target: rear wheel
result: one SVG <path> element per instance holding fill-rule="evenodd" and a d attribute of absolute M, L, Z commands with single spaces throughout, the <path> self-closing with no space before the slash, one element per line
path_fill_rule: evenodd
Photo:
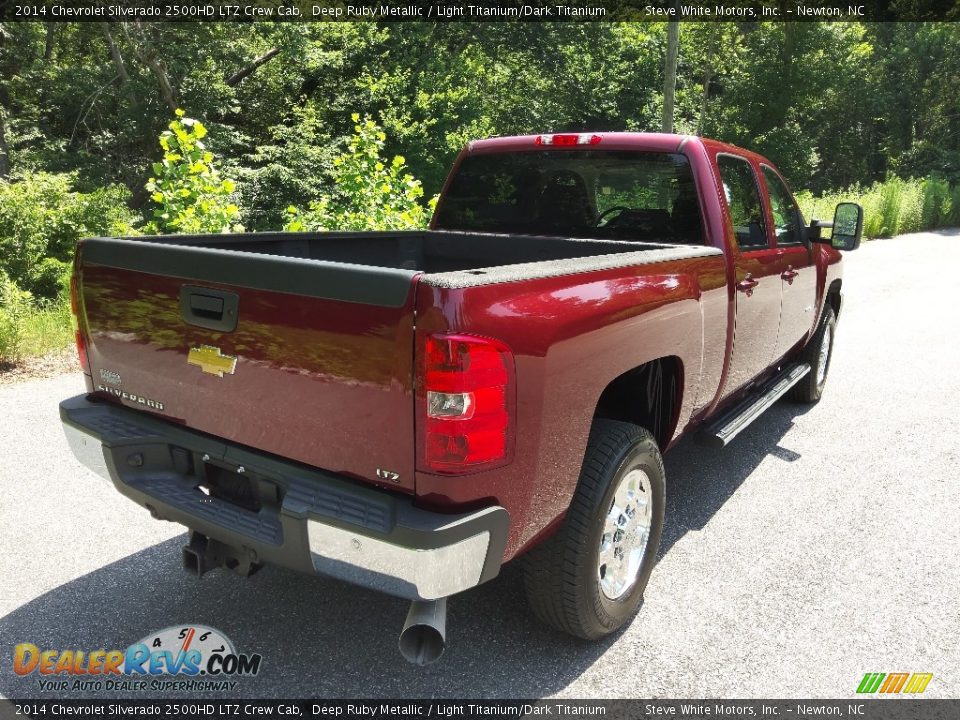
<path fill-rule="evenodd" d="M 554 536 L 529 552 L 523 560 L 524 581 L 530 607 L 539 618 L 561 631 L 587 639 L 602 637 L 618 629 L 637 612 L 654 565 L 662 531 L 665 501 L 665 475 L 661 455 L 655 440 L 649 432 L 632 424 L 608 420 L 596 420 L 592 429 L 578 486 L 563 524 Z"/>
<path fill-rule="evenodd" d="M 836 318 L 832 308 L 827 306 L 824 311 L 819 328 L 804 350 L 801 359 L 810 365 L 811 371 L 789 391 L 788 397 L 792 400 L 803 403 L 814 403 L 820 400 L 824 390 L 832 354 L 836 330 Z"/>

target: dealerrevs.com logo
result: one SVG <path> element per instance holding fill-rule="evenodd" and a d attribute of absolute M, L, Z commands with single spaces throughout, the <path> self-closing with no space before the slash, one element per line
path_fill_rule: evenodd
<path fill-rule="evenodd" d="M 31 643 L 20 643 L 14 647 L 13 670 L 19 676 L 38 675 L 39 690 L 66 690 L 89 691 L 112 690 L 124 691 L 203 690 L 223 691 L 235 689 L 237 678 L 255 676 L 261 669 L 262 655 L 238 653 L 230 640 L 216 629 L 199 625 L 169 627 L 147 636 L 123 650 L 42 649 Z"/>

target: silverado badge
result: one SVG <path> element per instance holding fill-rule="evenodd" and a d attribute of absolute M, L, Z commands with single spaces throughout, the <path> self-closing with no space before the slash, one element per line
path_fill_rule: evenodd
<path fill-rule="evenodd" d="M 205 373 L 223 377 L 224 373 L 234 374 L 237 360 L 236 356 L 224 355 L 218 347 L 203 345 L 198 347 L 191 348 L 188 355 L 188 364 L 197 365 Z"/>

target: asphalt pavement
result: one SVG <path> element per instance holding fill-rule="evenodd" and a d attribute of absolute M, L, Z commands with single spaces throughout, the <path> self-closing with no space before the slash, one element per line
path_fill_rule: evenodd
<path fill-rule="evenodd" d="M 12 698 L 137 696 L 129 692 L 42 691 L 35 675 L 20 678 L 12 670 L 13 645 L 26 641 L 48 649 L 118 649 L 167 626 L 198 623 L 221 629 L 241 652 L 263 654 L 261 674 L 241 680 L 225 697 L 822 697 L 851 697 L 865 672 L 932 672 L 925 697 L 960 697 L 960 500 L 956 475 L 960 451 L 960 282 L 960 230 L 868 242 L 845 258 L 844 303 L 827 390 L 820 404 L 809 408 L 781 401 L 723 451 L 706 450 L 684 441 L 667 455 L 668 499 L 663 547 L 640 614 L 625 630 L 599 643 L 574 641 L 539 624 L 527 613 L 517 571 L 508 566 L 497 580 L 450 600 L 447 653 L 439 663 L 422 669 L 406 664 L 397 651 L 397 636 L 408 608 L 403 601 L 337 582 L 270 567 L 246 580 L 221 570 L 197 580 L 181 570 L 182 527 L 157 521 L 74 461 L 60 430 L 57 402 L 84 390 L 79 374 L 0 386 L 0 695 Z"/>

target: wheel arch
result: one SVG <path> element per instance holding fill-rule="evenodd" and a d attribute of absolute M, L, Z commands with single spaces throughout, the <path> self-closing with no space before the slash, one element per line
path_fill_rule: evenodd
<path fill-rule="evenodd" d="M 670 355 L 651 360 L 628 370 L 609 382 L 600 394 L 593 413 L 593 420 L 605 419 L 629 422 L 647 430 L 654 436 L 661 451 L 665 450 L 672 439 L 678 423 L 683 400 L 684 384 L 684 363 L 678 356 Z"/>
<path fill-rule="evenodd" d="M 827 291 L 826 298 L 826 302 L 833 310 L 835 317 L 839 318 L 842 302 L 842 279 L 835 279 L 830 285 Z"/>

